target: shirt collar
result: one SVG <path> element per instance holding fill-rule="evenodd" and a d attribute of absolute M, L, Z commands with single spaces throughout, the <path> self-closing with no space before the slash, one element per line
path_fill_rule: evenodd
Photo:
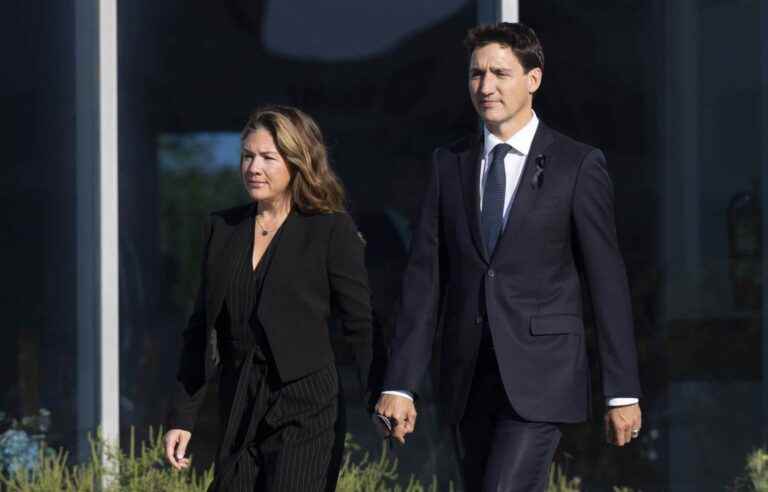
<path fill-rule="evenodd" d="M 489 154 L 498 143 L 505 143 L 511 146 L 517 152 L 525 156 L 528 154 L 532 145 L 533 139 L 539 124 L 539 120 L 535 112 L 532 112 L 532 118 L 519 130 L 511 137 L 507 140 L 503 141 L 489 131 L 485 125 L 483 126 L 484 134 L 484 152 L 483 157 L 487 160 Z"/>

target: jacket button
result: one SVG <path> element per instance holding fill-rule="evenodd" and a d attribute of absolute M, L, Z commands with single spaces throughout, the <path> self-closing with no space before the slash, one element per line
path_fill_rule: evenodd
<path fill-rule="evenodd" d="M 478 325 L 482 324 L 483 320 L 483 317 L 479 315 L 478 315 L 475 320 L 475 323 Z"/>
<path fill-rule="evenodd" d="M 492 269 L 491 268 L 488 272 L 488 276 L 491 278 L 494 278 L 495 276 L 495 271 Z"/>

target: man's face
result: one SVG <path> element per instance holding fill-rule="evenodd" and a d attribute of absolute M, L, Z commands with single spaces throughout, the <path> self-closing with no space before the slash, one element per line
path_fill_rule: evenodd
<path fill-rule="evenodd" d="M 469 90 L 473 105 L 480 116 L 489 128 L 497 128 L 507 122 L 511 121 L 526 110 L 531 108 L 533 93 L 538 89 L 541 79 L 541 69 L 535 68 L 526 73 L 516 56 L 510 48 L 496 42 L 474 49 L 471 57 L 469 71 Z"/>

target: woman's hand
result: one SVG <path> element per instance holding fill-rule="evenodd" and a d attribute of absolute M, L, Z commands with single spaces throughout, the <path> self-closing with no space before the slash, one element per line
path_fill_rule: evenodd
<path fill-rule="evenodd" d="M 166 459 L 175 469 L 180 470 L 187 468 L 190 464 L 190 460 L 185 457 L 187 446 L 191 438 L 191 433 L 182 429 L 171 429 L 166 433 L 164 438 L 166 454 Z"/>

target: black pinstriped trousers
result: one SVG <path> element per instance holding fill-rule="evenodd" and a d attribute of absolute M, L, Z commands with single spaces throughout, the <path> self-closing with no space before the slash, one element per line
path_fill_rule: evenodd
<path fill-rule="evenodd" d="M 258 352 L 258 348 L 253 348 L 240 368 L 224 365 L 222 373 L 220 387 L 222 414 L 229 415 L 216 463 L 214 480 L 208 492 L 322 492 L 335 490 L 342 457 L 344 440 L 344 422 L 336 368 L 333 364 L 303 378 L 286 384 L 279 384 Z"/>

